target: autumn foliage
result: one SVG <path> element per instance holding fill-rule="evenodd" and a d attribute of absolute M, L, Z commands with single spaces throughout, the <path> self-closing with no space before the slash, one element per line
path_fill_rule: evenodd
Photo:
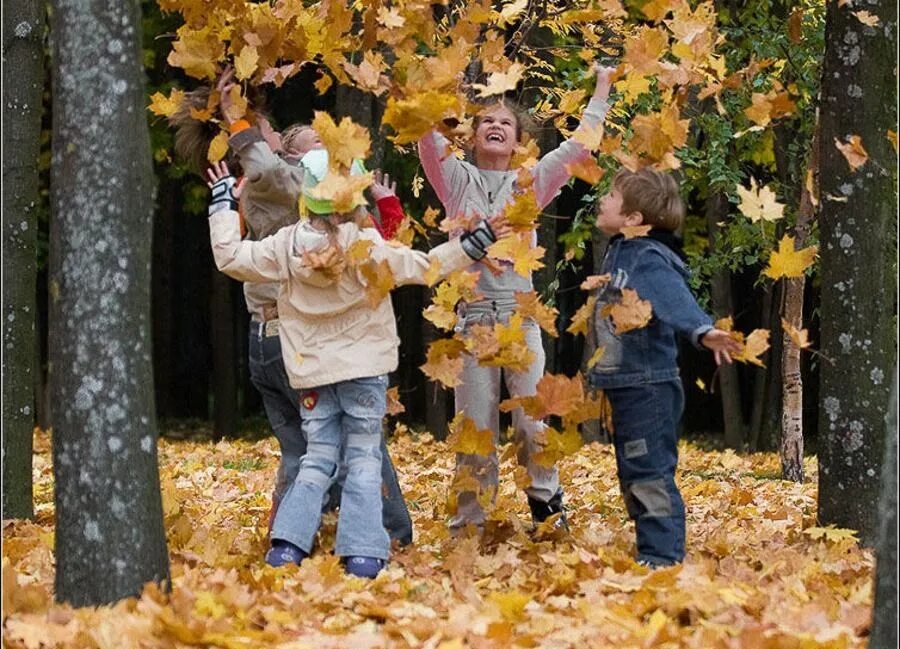
<path fill-rule="evenodd" d="M 776 454 L 739 456 L 682 444 L 679 481 L 687 505 L 688 555 L 683 566 L 650 572 L 632 562 L 634 535 L 618 491 L 612 447 L 593 443 L 559 460 L 569 506 L 572 536 L 532 535 L 525 502 L 514 482 L 515 456 L 501 448 L 501 478 L 496 509 L 481 543 L 474 538 L 450 539 L 445 524 L 453 460 L 452 445 L 399 427 L 390 446 L 415 525 L 415 544 L 395 552 L 388 569 L 372 582 L 348 576 L 330 551 L 334 542 L 335 515 L 327 516 L 314 557 L 298 568 L 273 569 L 263 563 L 270 491 L 278 461 L 275 439 L 217 443 L 163 440 L 159 446 L 162 492 L 173 579 L 171 596 L 149 585 L 141 598 L 106 607 L 77 609 L 53 603 L 53 490 L 48 434 L 37 432 L 34 469 L 37 521 L 5 521 L 3 533 L 3 643 L 8 648 L 122 649 L 212 647 L 227 649 L 278 647 L 284 649 L 410 647 L 441 649 L 521 647 L 680 647 L 750 649 L 796 648 L 863 649 L 871 617 L 873 557 L 859 547 L 851 531 L 815 526 L 815 462 L 805 468 L 813 479 L 803 485 L 779 480 Z"/>

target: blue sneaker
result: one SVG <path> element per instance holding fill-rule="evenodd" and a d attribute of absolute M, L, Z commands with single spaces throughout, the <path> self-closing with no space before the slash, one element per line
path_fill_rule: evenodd
<path fill-rule="evenodd" d="M 365 578 L 375 578 L 380 571 L 385 567 L 385 560 L 372 557 L 356 556 L 351 556 L 345 558 L 345 568 L 348 573 L 355 576 Z"/>
<path fill-rule="evenodd" d="M 300 564 L 302 560 L 308 557 L 308 554 L 295 545 L 287 541 L 281 540 L 273 540 L 272 545 L 265 557 L 265 562 L 269 565 L 275 567 L 280 567 L 289 563 Z"/>

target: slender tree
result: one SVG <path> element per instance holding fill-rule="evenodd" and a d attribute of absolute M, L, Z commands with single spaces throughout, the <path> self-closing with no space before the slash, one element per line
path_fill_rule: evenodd
<path fill-rule="evenodd" d="M 32 437 L 35 418 L 34 389 L 36 293 L 36 261 L 37 207 L 39 199 L 39 176 L 38 163 L 41 122 L 41 101 L 44 77 L 44 4 L 36 0 L 5 3 L 2 10 L 3 34 L 3 182 L 5 189 L 3 193 L 3 401 L 2 477 L 3 481 L 3 518 L 30 518 L 33 514 L 31 469 L 32 465 Z"/>
<path fill-rule="evenodd" d="M 167 580 L 168 566 L 159 485 L 150 342 L 150 249 L 154 195 L 141 54 L 141 14 L 139 2 L 95 3 L 54 0 L 51 15 L 53 103 L 53 150 L 51 175 L 50 348 L 56 519 L 56 598 L 77 605 L 96 605 L 139 594 L 145 582 Z"/>
<path fill-rule="evenodd" d="M 889 130 L 896 130 L 896 53 L 897 5 L 890 1 L 867 3 L 865 9 L 879 21 L 873 27 L 864 24 L 854 12 L 856 4 L 830 0 L 827 7 L 825 56 L 821 94 L 820 168 L 821 340 L 822 353 L 835 361 L 821 367 L 819 455 L 819 493 L 818 514 L 821 523 L 859 530 L 862 542 L 872 544 L 875 538 L 884 431 L 883 417 L 889 401 L 890 379 L 896 356 L 896 153 L 889 140 Z M 857 135 L 868 156 L 863 164 L 854 170 L 836 144 L 848 145 Z"/>

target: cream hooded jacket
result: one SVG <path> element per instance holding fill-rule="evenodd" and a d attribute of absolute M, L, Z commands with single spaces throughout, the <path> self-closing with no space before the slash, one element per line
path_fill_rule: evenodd
<path fill-rule="evenodd" d="M 389 294 L 374 308 L 368 304 L 365 278 L 354 268 L 348 267 L 336 280 L 304 266 L 294 247 L 295 230 L 300 224 L 286 227 L 260 241 L 240 240 L 238 213 L 224 209 L 209 218 L 211 244 L 217 269 L 238 280 L 248 282 L 279 282 L 278 309 L 280 324 L 279 330 L 285 367 L 292 387 L 302 389 L 388 373 L 397 368 L 399 340 Z M 337 242 L 345 251 L 357 240 L 371 240 L 370 256 L 375 263 L 386 262 L 394 277 L 395 285 L 426 283 L 425 275 L 433 261 L 437 261 L 442 276 L 470 265 L 473 261 L 464 251 L 458 238 L 448 242 L 426 253 L 385 242 L 375 229 L 359 229 L 355 224 L 345 223 L 338 228 Z"/>

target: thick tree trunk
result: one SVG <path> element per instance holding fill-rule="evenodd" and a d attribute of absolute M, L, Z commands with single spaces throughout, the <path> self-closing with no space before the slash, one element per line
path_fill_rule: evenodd
<path fill-rule="evenodd" d="M 727 448 L 740 449 L 744 446 L 744 430 L 739 379 L 736 366 L 724 364 L 719 369 L 719 381 L 723 411 L 724 431 L 724 442 Z M 733 310 L 730 274 L 725 268 L 716 272 L 711 279 L 711 290 L 712 308 L 716 318 L 731 315 Z M 717 193 L 712 195 L 707 199 L 706 213 L 709 235 L 709 245 L 711 253 L 715 251 L 717 245 L 719 222 L 723 221 L 727 213 L 727 196 Z"/>
<path fill-rule="evenodd" d="M 141 54 L 141 12 L 137 2 L 95 4 L 58 0 L 52 4 L 53 76 L 53 154 L 51 183 L 50 344 L 56 518 L 55 522 L 56 598 L 79 606 L 103 604 L 139 594 L 146 582 L 168 580 L 168 565 L 159 486 L 150 339 L 150 249 L 154 195 Z"/>
<path fill-rule="evenodd" d="M 884 443 L 883 416 L 889 400 L 890 376 L 896 356 L 896 301 L 896 155 L 887 137 L 887 130 L 896 128 L 896 51 L 897 5 L 889 0 L 866 5 L 881 21 L 877 27 L 864 26 L 848 7 L 833 0 L 828 3 L 821 106 L 820 180 L 821 194 L 820 228 L 821 280 L 821 351 L 835 363 L 823 363 L 821 371 L 818 517 L 821 523 L 859 530 L 862 542 L 870 546 L 875 539 L 877 511 L 871 504 L 877 501 Z M 869 160 L 853 172 L 834 142 L 846 142 L 851 135 L 859 135 Z"/>
<path fill-rule="evenodd" d="M 897 571 L 898 549 L 898 371 L 895 365 L 892 394 L 885 421 L 886 427 L 886 440 L 879 507 L 879 530 L 875 549 L 876 553 L 874 620 L 869 645 L 872 649 L 897 647 L 898 643 L 898 575 Z"/>
<path fill-rule="evenodd" d="M 6 3 L 3 8 L 3 68 L 16 74 L 3 74 L 3 186 L 3 283 L 2 442 L 2 518 L 31 518 L 33 514 L 32 491 L 32 438 L 35 419 L 36 299 L 36 261 L 37 207 L 39 199 L 39 179 L 38 162 L 41 126 L 41 101 L 44 77 L 44 4 L 35 0 L 24 0 L 16 3 Z"/>

